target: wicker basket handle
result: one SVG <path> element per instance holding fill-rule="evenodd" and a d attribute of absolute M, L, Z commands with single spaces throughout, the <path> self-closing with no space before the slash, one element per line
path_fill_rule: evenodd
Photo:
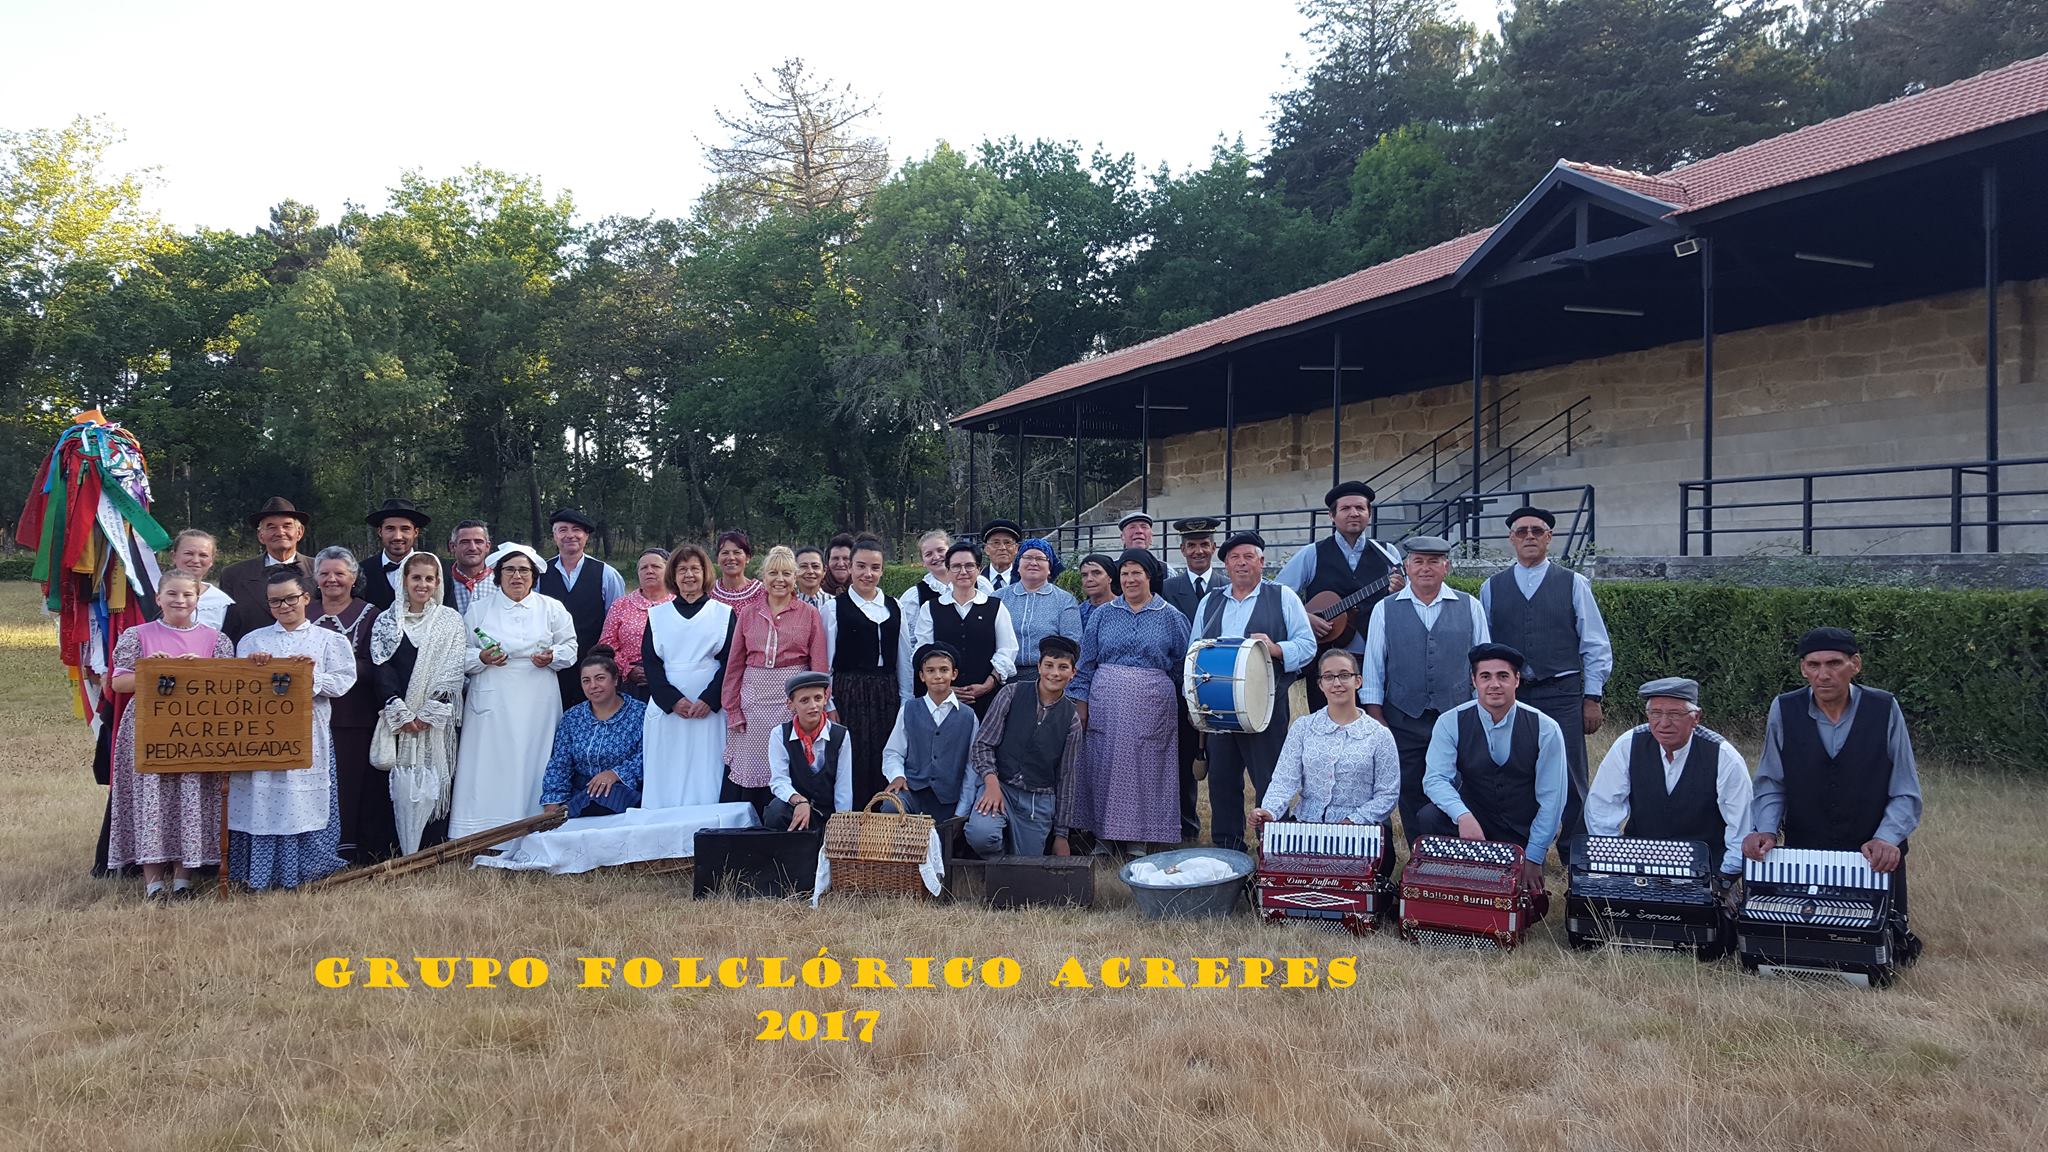
<path fill-rule="evenodd" d="M 898 793 L 891 791 L 885 790 L 875 794 L 866 805 L 864 811 L 871 812 L 876 812 L 881 804 L 885 799 L 895 806 L 897 814 L 908 815 L 908 810 Z"/>

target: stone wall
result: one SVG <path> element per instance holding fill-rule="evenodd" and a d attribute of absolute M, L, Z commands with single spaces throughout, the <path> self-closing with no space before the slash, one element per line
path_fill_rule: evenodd
<path fill-rule="evenodd" d="M 1868 404 L 1898 431 L 1878 461 L 1913 462 L 1952 458 L 1949 444 L 1928 442 L 1928 455 L 1914 453 L 1916 398 L 1962 399 L 1949 393 L 1982 393 L 1985 349 L 1982 294 L 1968 291 L 1719 336 L 1716 342 L 1716 460 L 1727 447 L 1731 472 L 1777 470 L 1742 466 L 1743 418 L 1832 408 L 1815 426 L 1848 424 L 1844 407 Z M 1613 442 L 1697 439 L 1701 412 L 1701 351 L 1697 340 L 1489 379 L 1485 400 L 1519 389 L 1517 412 L 1506 430 L 1510 438 L 1583 397 L 1591 398 L 1587 447 Z M 1328 480 L 1330 418 L 1325 411 L 1240 426 L 1236 448 L 1236 490 L 1267 508 L 1314 502 Z M 1343 450 L 1346 475 L 1368 476 L 1470 416 L 1471 389 L 1463 383 L 1345 406 Z M 2006 285 L 2001 292 L 2001 397 L 2016 415 L 2038 411 L 2048 370 L 2048 342 L 2042 339 L 2043 316 L 2048 313 L 2048 279 Z M 1204 506 L 1219 505 L 1225 459 L 1222 431 L 1211 430 L 1154 442 L 1153 492 Z M 2004 420 L 2002 447 L 2005 456 L 2048 453 L 2048 428 L 2035 418 Z M 1671 452 L 1661 468 L 1671 483 L 1699 475 L 1696 446 L 1692 454 Z M 1873 446 L 1869 428 L 1858 428 L 1854 442 L 1827 446 L 1856 451 Z M 1809 441 L 1824 440 L 1826 430 L 1816 427 Z"/>

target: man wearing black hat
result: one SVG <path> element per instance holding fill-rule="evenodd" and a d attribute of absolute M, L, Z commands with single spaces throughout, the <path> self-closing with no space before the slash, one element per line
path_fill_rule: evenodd
<path fill-rule="evenodd" d="M 1411 845 L 1418 836 L 1416 816 L 1424 802 L 1423 780 L 1428 750 L 1440 715 L 1472 697 L 1471 673 L 1456 666 L 1474 646 L 1491 640 L 1487 619 L 1476 598 L 1462 594 L 1445 584 L 1450 570 L 1449 542 L 1440 537 L 1414 536 L 1402 542 L 1405 587 L 1375 604 L 1369 617 L 1359 699 L 1368 713 L 1391 731 L 1400 759 L 1400 792 L 1398 804 L 1403 830 Z"/>
<path fill-rule="evenodd" d="M 417 548 L 421 531 L 430 524 L 430 517 L 408 500 L 393 498 L 366 515 L 365 522 L 376 534 L 380 545 L 380 552 L 361 561 L 364 585 L 363 598 L 381 611 L 389 609 L 397 598 L 401 564 L 404 558 Z"/>
<path fill-rule="evenodd" d="M 622 576 L 612 567 L 587 555 L 586 548 L 590 534 L 596 530 L 596 523 L 578 509 L 557 509 L 550 518 L 552 532 L 559 554 L 549 562 L 536 590 L 563 603 L 575 624 L 579 652 L 587 652 L 597 644 L 610 605 L 627 591 Z M 565 709 L 583 701 L 580 676 L 573 667 L 558 673 L 562 701 Z"/>
<path fill-rule="evenodd" d="M 1259 641 L 1272 659 L 1275 698 L 1274 715 L 1262 732 L 1210 733 L 1207 742 L 1212 841 L 1218 848 L 1245 849 L 1245 776 L 1251 776 L 1255 800 L 1265 794 L 1287 736 L 1286 693 L 1315 656 L 1316 644 L 1305 608 L 1293 589 L 1263 578 L 1264 540 L 1255 532 L 1239 532 L 1226 539 L 1221 555 L 1230 583 L 1211 591 L 1198 608 L 1191 634 L 1192 640 L 1243 637 Z"/>
<path fill-rule="evenodd" d="M 1562 735 L 1554 719 L 1516 699 L 1524 654 L 1502 643 L 1476 645 L 1467 656 L 1476 698 L 1458 705 L 1439 717 L 1427 757 L 1424 788 L 1429 800 L 1417 814 L 1418 831 L 1422 834 L 1519 844 L 1525 850 L 1526 869 L 1540 882 L 1544 858 L 1558 836 L 1567 789 Z"/>
<path fill-rule="evenodd" d="M 1175 521 L 1172 526 L 1179 535 L 1179 549 L 1186 567 L 1166 580 L 1161 595 L 1193 623 L 1200 603 L 1214 587 L 1218 587 L 1228 579 L 1213 567 L 1216 552 L 1215 533 L 1223 524 L 1213 517 L 1192 517 Z M 1198 805 L 1199 780 L 1193 765 L 1203 755 L 1204 735 L 1191 724 L 1184 694 L 1179 699 L 1180 726 L 1179 761 L 1183 841 L 1196 839 L 1200 832 Z"/>
<path fill-rule="evenodd" d="M 1367 536 L 1375 492 L 1361 481 L 1346 481 L 1331 488 L 1324 497 L 1335 532 L 1312 547 L 1298 550 L 1282 567 L 1277 581 L 1295 591 L 1306 604 L 1325 592 L 1346 599 L 1364 593 L 1349 609 L 1353 621 L 1364 623 L 1380 599 L 1400 586 L 1401 550 Z M 1330 647 L 1339 626 L 1312 612 L 1308 617 L 1317 647 Z M 1363 660 L 1366 628 L 1358 625 L 1344 646 Z M 1317 681 L 1312 677 L 1307 685 L 1310 710 L 1321 709 L 1327 702 Z"/>
<path fill-rule="evenodd" d="M 230 565 L 222 571 L 218 586 L 236 602 L 226 613 L 222 632 L 237 643 L 247 633 L 270 625 L 273 621 L 266 599 L 265 587 L 269 568 L 295 563 L 311 584 L 313 569 L 311 558 L 298 553 L 297 546 L 310 524 L 310 517 L 283 497 L 273 496 L 256 512 L 246 519 L 264 549 L 262 555 Z"/>
<path fill-rule="evenodd" d="M 1022 529 L 1013 521 L 998 518 L 983 525 L 980 540 L 987 562 L 982 572 L 992 591 L 999 591 L 1016 583 L 1020 579 L 1015 565 L 1022 540 Z"/>
<path fill-rule="evenodd" d="M 1748 766 L 1732 741 L 1700 725 L 1700 684 L 1688 678 L 1666 677 L 1646 682 L 1639 690 L 1648 721 L 1616 739 L 1593 778 L 1584 810 L 1589 835 L 1705 842 L 1718 863 L 1724 885 L 1741 876 L 1742 841 L 1747 828 L 1752 792 Z"/>
<path fill-rule="evenodd" d="M 1565 839 L 1584 835 L 1582 807 L 1588 784 L 1585 737 L 1600 728 L 1603 718 L 1601 701 L 1613 662 L 1611 643 L 1588 579 L 1551 562 L 1547 557 L 1556 516 L 1544 509 L 1524 506 L 1506 516 L 1517 563 L 1495 574 L 1481 587 L 1480 600 L 1487 611 L 1493 639 L 1522 651 L 1528 658 L 1518 699 L 1550 716 L 1562 729 L 1570 781 L 1562 826 Z"/>
<path fill-rule="evenodd" d="M 1770 707 L 1743 853 L 1760 861 L 1776 847 L 1860 852 L 1875 871 L 1893 873 L 1893 910 L 1904 930 L 1908 923 L 1904 861 L 1910 836 L 1921 819 L 1922 799 L 1915 758 L 1903 713 L 1892 694 L 1853 683 L 1861 670 L 1860 647 L 1852 632 L 1828 626 L 1807 631 L 1797 646 L 1800 672 L 1809 687 L 1778 696 Z M 1907 929 L 1904 963 L 1918 957 L 1919 941 Z"/>

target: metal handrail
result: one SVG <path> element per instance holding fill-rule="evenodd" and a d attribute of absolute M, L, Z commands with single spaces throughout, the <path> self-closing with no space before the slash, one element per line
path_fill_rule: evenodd
<path fill-rule="evenodd" d="M 1426 458 L 1429 484 L 1439 485 L 1438 473 L 1444 460 L 1455 460 L 1469 452 L 1472 418 L 1468 416 L 1365 479 L 1368 485 L 1392 499 L 1419 479 Z M 1503 393 L 1488 404 L 1495 440 L 1497 444 L 1505 422 L 1519 410 L 1521 389 L 1515 388 Z"/>
<path fill-rule="evenodd" d="M 1584 425 L 1593 399 L 1586 395 L 1481 459 L 1479 487 L 1480 492 L 1497 491 L 1512 487 L 1517 469 L 1524 473 L 1557 454 L 1560 438 L 1565 456 L 1571 455 L 1578 428 Z M 1428 499 L 1455 499 L 1455 493 L 1472 491 L 1471 470 L 1467 467 L 1456 480 L 1445 483 L 1429 494 Z M 1541 438 L 1532 455 L 1525 445 Z M 1518 465 L 1515 456 L 1518 449 L 1522 450 L 1524 458 Z M 1504 469 L 1494 469 L 1494 464 L 1504 460 Z M 1489 480 L 1489 473 L 1497 474 Z"/>
<path fill-rule="evenodd" d="M 1717 511 L 1779 508 L 1800 510 L 1801 552 L 1812 553 L 1815 533 L 1850 531 L 1864 532 L 1948 528 L 1950 553 L 1962 553 L 1965 528 L 1984 528 L 1986 552 L 1998 552 L 2000 527 L 2048 524 L 2048 517 L 2000 515 L 1998 504 L 2004 499 L 2048 496 L 2048 488 L 2008 489 L 1998 482 L 2006 469 L 2048 466 L 2048 457 L 1978 460 L 1761 474 L 1680 482 L 1681 508 L 1680 555 L 1690 555 L 1695 535 L 1701 540 L 1701 555 L 1712 555 L 1714 536 L 1788 532 L 1790 525 L 1715 526 L 1712 515 Z M 1883 495 L 1815 496 L 1815 482 L 1916 474 L 1946 474 L 1950 480 L 1946 491 Z M 1888 504 L 1912 505 L 1937 499 L 1949 503 L 1949 517 L 1936 521 L 1918 519 L 1847 524 L 1816 524 L 1815 508 Z M 1718 490 L 1745 485 L 1799 483 L 1798 498 L 1720 502 L 1714 498 Z M 1964 516 L 1965 501 L 1985 501 L 1981 519 Z M 1973 492 L 1964 489 L 1966 476 L 1985 481 L 1984 490 Z"/>

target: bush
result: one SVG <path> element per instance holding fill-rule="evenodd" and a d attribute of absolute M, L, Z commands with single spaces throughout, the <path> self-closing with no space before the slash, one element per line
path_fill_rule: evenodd
<path fill-rule="evenodd" d="M 0 556 L 0 581 L 26 581 L 32 579 L 34 556 L 30 552 L 14 556 Z"/>
<path fill-rule="evenodd" d="M 1607 702 L 1621 715 L 1640 715 L 1635 688 L 1658 676 L 1684 675 L 1702 683 L 1702 707 L 1713 717 L 1762 716 L 1774 695 L 1801 686 L 1793 653 L 1798 637 L 1813 626 L 1834 625 L 1852 629 L 1865 649 L 1862 682 L 1895 693 L 1912 725 L 1916 749 L 2048 767 L 2048 593 L 1857 588 L 1765 588 L 1666 582 L 1595 582 L 1595 592 L 1616 651 Z"/>

